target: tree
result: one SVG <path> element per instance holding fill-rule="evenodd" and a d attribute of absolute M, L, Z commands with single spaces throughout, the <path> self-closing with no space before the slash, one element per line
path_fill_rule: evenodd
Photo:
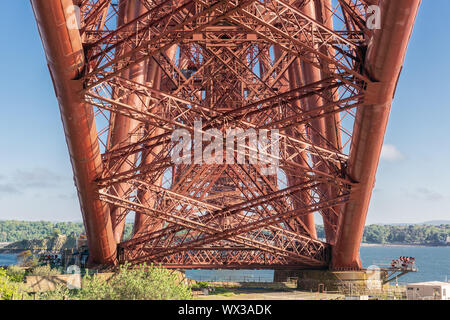
<path fill-rule="evenodd" d="M 54 228 L 53 231 L 53 237 L 57 237 L 61 235 L 61 233 L 60 229 L 56 228 Z"/>

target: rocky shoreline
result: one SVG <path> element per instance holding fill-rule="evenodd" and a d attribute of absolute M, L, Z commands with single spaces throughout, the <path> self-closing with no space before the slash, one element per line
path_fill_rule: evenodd
<path fill-rule="evenodd" d="M 24 251 L 30 251 L 34 254 L 40 254 L 52 252 L 59 252 L 65 249 L 71 249 L 76 248 L 77 241 L 76 238 L 70 237 L 63 235 L 58 235 L 42 239 L 28 240 L 24 240 L 17 242 L 0 245 L 0 254 L 17 254 Z"/>

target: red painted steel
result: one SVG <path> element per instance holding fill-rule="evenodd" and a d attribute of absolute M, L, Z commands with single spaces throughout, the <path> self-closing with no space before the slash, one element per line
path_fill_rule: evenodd
<path fill-rule="evenodd" d="M 93 182 L 102 174 L 103 167 L 100 151 L 97 140 L 97 133 L 92 108 L 84 102 L 81 92 L 84 82 L 79 78 L 82 74 L 85 62 L 81 40 L 78 30 L 68 30 L 66 15 L 72 2 L 68 0 L 33 0 L 31 1 L 45 50 L 50 71 L 59 105 L 71 161 L 89 243 L 90 253 L 90 261 L 95 264 L 116 264 L 116 243 L 112 236 L 111 222 L 107 206 L 98 199 L 97 188 Z"/>
<path fill-rule="evenodd" d="M 359 251 L 370 200 L 375 182 L 376 173 L 395 89 L 399 78 L 411 33 L 421 0 L 405 0 L 391 1 L 385 0 L 380 3 L 382 15 L 382 28 L 375 31 L 369 45 L 366 60 L 367 75 L 374 81 L 368 86 L 365 106 L 357 111 L 355 123 L 354 136 L 348 167 L 348 174 L 353 180 L 358 182 L 354 189 L 354 199 L 346 205 L 339 227 L 338 239 L 333 251 L 333 268 L 351 268 L 358 269 L 362 267 L 359 255 Z"/>
<path fill-rule="evenodd" d="M 119 148 L 122 146 L 136 142 L 139 131 L 141 130 L 139 121 L 135 120 L 123 115 L 116 115 L 111 126 L 111 148 Z M 146 8 L 139 0 L 125 1 L 119 1 L 120 12 L 119 13 L 119 21 L 118 25 L 121 26 L 135 19 L 146 12 Z M 124 230 L 126 213 L 121 207 L 111 206 L 111 218 L 114 223 L 113 227 L 115 239 L 117 243 L 121 243 Z M 146 63 L 142 62 L 123 72 L 122 77 L 142 84 L 145 82 L 146 73 Z M 130 157 L 125 159 L 119 159 L 117 172 L 126 172 L 132 167 L 132 163 L 136 163 L 135 154 Z M 141 111 L 143 108 L 143 103 L 137 95 L 129 95 L 127 99 L 126 103 L 135 107 Z M 114 193 L 120 197 L 124 197 L 129 187 L 128 183 L 121 183 L 114 186 Z M 133 26 L 127 29 L 128 32 L 136 31 L 137 26 Z M 120 48 L 126 52 L 131 51 L 133 47 Z M 136 132 L 136 134 L 130 136 L 129 132 Z M 138 55 L 132 57 L 137 59 Z"/>
<path fill-rule="evenodd" d="M 353 0 L 218 0 L 119 0 L 92 0 L 76 1 L 81 13 L 80 30 L 70 30 L 66 27 L 72 0 L 32 0 L 58 98 L 87 230 L 92 262 L 108 265 L 128 261 L 133 264 L 145 262 L 160 263 L 169 268 L 313 268 L 360 269 L 359 248 L 393 95 L 420 0 L 381 1 Z M 171 141 L 171 134 L 179 128 L 194 136 L 195 122 L 202 120 L 201 133 L 213 128 L 224 134 L 230 129 L 279 130 L 278 166 L 276 173 L 264 174 L 261 163 L 175 164 L 170 157 L 176 143 Z M 380 31 L 367 26 L 369 5 L 380 5 L 382 22 Z M 123 240 L 126 217 L 135 214 L 133 234 L 130 239 Z M 318 214 L 323 218 L 326 241 L 318 240 L 314 217 Z"/>

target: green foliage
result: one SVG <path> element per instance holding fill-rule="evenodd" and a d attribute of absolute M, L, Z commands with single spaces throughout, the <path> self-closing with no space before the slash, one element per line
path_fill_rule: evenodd
<path fill-rule="evenodd" d="M 225 293 L 219 294 L 226 297 L 232 297 L 236 295 L 232 292 L 227 292 Z"/>
<path fill-rule="evenodd" d="M 36 297 L 41 300 L 66 300 L 70 299 L 77 300 L 188 300 L 192 299 L 190 288 L 179 280 L 176 274 L 169 270 L 164 268 L 152 266 L 148 267 L 145 264 L 139 267 L 130 269 L 128 264 L 121 266 L 119 271 L 108 281 L 103 280 L 95 274 L 91 276 L 86 276 L 83 280 L 83 288 L 79 290 L 68 290 L 64 285 L 51 292 L 41 293 Z"/>
<path fill-rule="evenodd" d="M 53 235 L 55 237 L 59 236 L 60 234 L 61 236 L 61 232 L 60 229 L 56 228 L 54 228 L 52 236 Z"/>
<path fill-rule="evenodd" d="M 391 243 L 400 244 L 415 244 L 434 245 L 445 244 L 446 238 L 450 236 L 450 225 L 442 225 L 438 226 L 430 225 L 409 225 L 405 226 L 401 225 L 369 225 L 365 227 L 363 238 L 363 242 L 377 244 L 387 244 Z M 323 225 L 317 225 L 316 227 L 318 239 L 323 239 L 326 237 Z"/>
<path fill-rule="evenodd" d="M 211 287 L 211 284 L 209 282 L 203 281 L 197 281 L 196 283 L 192 285 L 192 288 L 207 288 Z"/>
<path fill-rule="evenodd" d="M 125 226 L 123 238 L 124 242 L 125 241 L 130 240 L 133 232 L 133 224 L 129 223 L 128 222 Z"/>
<path fill-rule="evenodd" d="M 48 265 L 43 265 L 45 266 L 40 266 L 36 267 L 31 271 L 29 275 L 32 276 L 45 276 L 45 277 L 49 276 L 53 276 L 60 275 L 61 273 L 58 269 L 52 268 Z"/>
<path fill-rule="evenodd" d="M 370 225 L 365 228 L 363 242 L 380 244 L 387 243 L 422 244 L 438 244 L 445 240 L 447 236 L 450 236 L 450 225 L 433 226 L 428 225 L 395 226 L 389 225 Z M 15 242 L 25 240 L 49 238 L 57 234 L 65 235 L 69 237 L 77 236 L 85 232 L 84 227 L 82 223 L 68 222 L 61 223 L 43 222 L 0 221 L 0 242 Z M 124 240 L 129 239 L 132 233 L 132 224 L 127 223 L 125 229 L 124 236 Z M 318 238 L 325 238 L 325 233 L 323 225 L 316 225 Z"/>
<path fill-rule="evenodd" d="M 24 281 L 25 273 L 25 269 L 22 268 L 17 266 L 9 266 L 6 270 L 6 274 L 9 278 L 10 281 L 14 282 L 21 283 Z"/>
<path fill-rule="evenodd" d="M 378 225 L 374 225 L 365 229 L 365 231 L 364 235 L 367 242 L 371 243 L 375 243 L 382 244 L 386 243 L 388 236 L 388 234 L 385 229 L 384 226 Z"/>
<path fill-rule="evenodd" d="M 55 290 L 51 291 L 43 292 L 36 293 L 35 298 L 37 300 L 71 300 L 76 298 L 77 291 L 75 290 L 69 290 L 66 285 L 58 285 Z"/>
<path fill-rule="evenodd" d="M 8 274 L 7 270 L 0 268 L 0 300 L 10 300 L 17 299 L 21 298 L 24 293 L 22 286 L 18 283 L 11 280 L 10 276 L 8 276 Z"/>
<path fill-rule="evenodd" d="M 444 244 L 448 236 L 450 236 L 450 225 L 442 225 L 438 226 L 424 225 L 395 226 L 389 225 L 370 225 L 365 228 L 363 239 L 363 242 L 378 244 L 394 243 L 403 244 L 422 244 L 435 245 Z"/>
<path fill-rule="evenodd" d="M 8 221 L 0 221 L 0 242 L 15 242 L 25 240 L 40 239 L 52 236 L 55 231 L 60 232 L 60 234 L 69 236 L 72 234 L 78 235 L 84 232 L 84 227 L 82 223 L 68 222 L 61 222 L 57 223 L 41 221 L 36 222 L 22 221 L 14 221 L 10 220 Z"/>
<path fill-rule="evenodd" d="M 121 266 L 119 272 L 108 281 L 100 281 L 95 275 L 87 281 L 86 285 L 80 292 L 80 298 L 84 300 L 91 300 L 95 299 L 108 300 L 185 300 L 191 298 L 191 293 L 189 287 L 180 282 L 176 274 L 165 268 L 151 266 L 147 267 L 145 264 L 139 267 L 131 269 L 126 264 Z"/>
<path fill-rule="evenodd" d="M 55 233 L 68 236 L 78 236 L 81 234 L 85 233 L 84 226 L 82 222 L 58 222 L 58 223 L 42 221 L 20 221 L 8 220 L 6 221 L 0 221 L 0 242 L 16 242 L 24 240 L 41 239 L 53 236 L 55 235 Z M 132 224 L 127 224 L 125 228 L 124 239 L 130 238 L 132 230 Z"/>
<path fill-rule="evenodd" d="M 235 295 L 235 293 L 231 290 L 226 288 L 220 287 L 215 287 L 213 293 L 213 294 L 217 295 L 221 295 L 226 297 L 230 297 Z"/>

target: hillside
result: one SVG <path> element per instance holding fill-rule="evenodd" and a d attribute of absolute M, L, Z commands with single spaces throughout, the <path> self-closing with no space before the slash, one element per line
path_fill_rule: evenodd
<path fill-rule="evenodd" d="M 0 242 L 18 242 L 21 244 L 14 244 L 26 248 L 29 246 L 35 248 L 51 246 L 64 246 L 58 243 L 63 239 L 57 240 L 52 240 L 56 234 L 64 235 L 68 239 L 74 239 L 85 231 L 82 223 L 66 222 L 68 223 L 36 222 L 6 221 L 0 221 Z M 434 221 L 434 224 L 430 224 L 390 225 L 369 225 L 365 227 L 362 242 L 373 244 L 410 244 L 433 245 L 442 245 L 447 243 L 450 236 L 450 224 L 441 223 L 446 221 Z M 124 239 L 129 239 L 132 232 L 132 224 L 126 224 Z M 324 229 L 322 225 L 317 225 L 317 230 L 318 238 L 325 238 Z M 57 241 L 54 245 L 52 241 Z"/>
<path fill-rule="evenodd" d="M 54 234 L 58 234 L 75 237 L 85 232 L 83 223 L 79 222 L 59 222 L 37 221 L 19 221 L 11 220 L 1 221 L 0 219 L 0 243 L 5 242 L 15 242 L 25 240 L 42 239 L 50 237 Z M 132 225 L 127 223 L 125 231 L 125 238 L 131 236 Z"/>
<path fill-rule="evenodd" d="M 423 225 L 431 225 L 435 226 L 446 225 L 450 225 L 450 220 L 433 220 L 431 221 L 427 221 L 420 224 Z"/>
<path fill-rule="evenodd" d="M 6 221 L 0 221 L 0 242 L 15 242 L 25 240 L 41 239 L 49 237 L 56 233 L 68 236 L 84 234 L 84 227 L 82 223 L 70 222 L 58 222 L 56 223 L 44 221 L 20 221 L 8 220 Z"/>
<path fill-rule="evenodd" d="M 1 248 L 2 253 L 12 253 L 25 250 L 29 250 L 36 254 L 50 252 L 58 252 L 65 249 L 69 249 L 76 248 L 77 241 L 76 237 L 57 234 L 47 237 L 43 239 L 25 240 L 20 241 L 9 244 Z"/>

